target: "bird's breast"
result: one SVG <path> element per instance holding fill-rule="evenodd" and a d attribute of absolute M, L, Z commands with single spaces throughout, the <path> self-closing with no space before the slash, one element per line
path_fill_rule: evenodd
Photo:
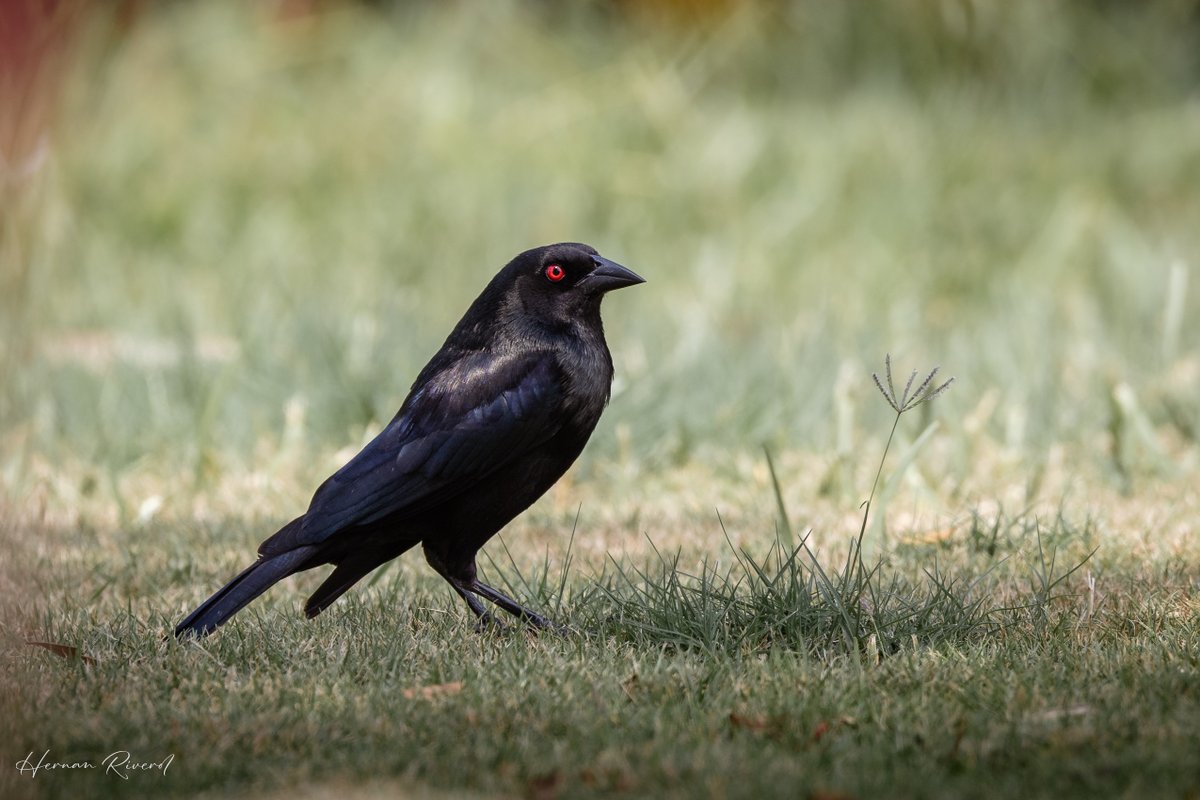
<path fill-rule="evenodd" d="M 566 377 L 566 394 L 578 412 L 595 424 L 608 401 L 613 377 L 613 366 L 608 349 L 601 344 L 574 348 L 563 359 L 563 372 Z"/>

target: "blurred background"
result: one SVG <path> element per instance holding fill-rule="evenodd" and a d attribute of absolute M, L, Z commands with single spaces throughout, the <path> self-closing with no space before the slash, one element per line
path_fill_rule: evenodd
<path fill-rule="evenodd" d="M 900 435 L 912 439 L 936 416 L 942 421 L 922 484 L 943 499 L 994 494 L 1000 473 L 1029 488 L 1054 470 L 1126 492 L 1194 473 L 1200 414 L 1200 3 L 931 0 L 827 3 L 820 0 L 375 3 L 331 2 L 102 3 L 13 1 L 5 4 L 0 112 L 0 309 L 0 474 L 14 506 L 107 525 L 169 513 L 193 519 L 215 505 L 211 487 L 230 484 L 228 508 L 279 518 L 393 414 L 413 377 L 491 275 L 520 250 L 558 240 L 586 241 L 647 277 L 647 285 L 607 301 L 605 316 L 618 373 L 612 404 L 579 467 L 641 482 L 690 470 L 762 477 L 762 445 L 776 452 L 799 504 L 826 495 L 852 510 L 867 488 L 890 417 L 870 378 L 890 351 L 900 372 L 939 365 L 957 384 Z"/>

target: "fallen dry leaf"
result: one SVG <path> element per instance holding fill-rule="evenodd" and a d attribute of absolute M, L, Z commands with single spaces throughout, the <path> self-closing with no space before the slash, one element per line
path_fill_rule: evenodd
<path fill-rule="evenodd" d="M 460 681 L 456 681 L 447 683 L 420 687 L 409 688 L 402 691 L 402 696 L 408 699 L 433 699 L 438 697 L 451 696 L 460 693 L 464 684 Z"/>
<path fill-rule="evenodd" d="M 632 703 L 636 700 L 635 695 L 639 682 L 639 677 L 637 673 L 634 673 L 626 679 L 620 685 L 623 692 Z"/>
<path fill-rule="evenodd" d="M 80 654 L 76 647 L 61 644 L 29 640 L 25 640 L 27 645 L 39 647 L 66 659 L 81 659 L 85 664 L 92 665 L 97 663 L 96 659 L 85 654 Z"/>
<path fill-rule="evenodd" d="M 768 726 L 770 721 L 766 718 L 761 716 L 747 716 L 739 714 L 736 712 L 729 713 L 729 720 L 732 726 L 754 731 L 764 731 Z"/>
<path fill-rule="evenodd" d="M 901 537 L 901 540 L 907 544 L 939 544 L 949 541 L 954 535 L 958 528 L 952 526 L 947 528 L 918 532 L 912 532 L 907 535 Z"/>

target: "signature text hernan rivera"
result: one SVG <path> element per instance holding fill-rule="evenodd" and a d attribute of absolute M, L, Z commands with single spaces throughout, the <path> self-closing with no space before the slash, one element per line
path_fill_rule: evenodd
<path fill-rule="evenodd" d="M 155 772 L 165 775 L 174 760 L 174 753 L 158 760 L 145 760 L 133 757 L 129 751 L 114 751 L 98 762 L 87 760 L 72 761 L 53 758 L 48 749 L 41 754 L 30 752 L 26 758 L 16 762 L 16 769 L 22 775 L 34 778 L 41 773 L 75 770 L 97 770 L 106 775 L 128 780 L 132 774 Z"/>

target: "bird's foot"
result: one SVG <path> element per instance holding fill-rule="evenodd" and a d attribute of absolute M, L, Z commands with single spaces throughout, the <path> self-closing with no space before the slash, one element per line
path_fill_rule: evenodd
<path fill-rule="evenodd" d="M 482 635 L 493 633 L 504 633 L 509 627 L 493 614 L 488 611 L 476 617 L 474 628 L 477 634 Z"/>
<path fill-rule="evenodd" d="M 485 584 L 476 581 L 469 587 L 470 591 L 488 600 L 505 611 L 523 621 L 531 628 L 538 632 L 547 632 L 562 637 L 577 633 L 570 628 L 559 624 L 521 605 L 497 590 Z"/>

